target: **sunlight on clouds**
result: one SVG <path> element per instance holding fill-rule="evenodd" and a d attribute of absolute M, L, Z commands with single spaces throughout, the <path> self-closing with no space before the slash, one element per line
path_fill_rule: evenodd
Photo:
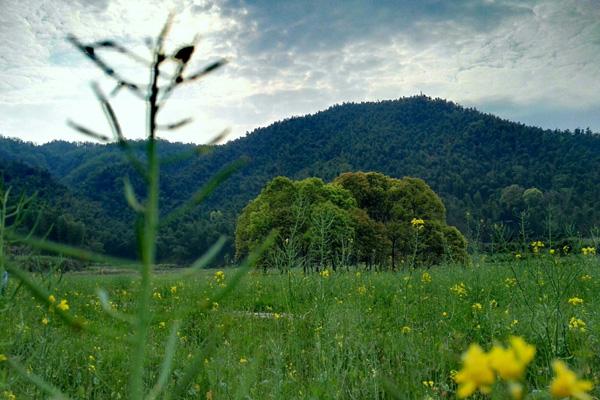
<path fill-rule="evenodd" d="M 191 41 L 198 33 L 199 41 L 191 71 L 224 56 L 230 63 L 198 84 L 182 87 L 162 117 L 166 122 L 191 115 L 197 122 L 175 133 L 173 140 L 201 142 L 226 127 L 232 127 L 234 138 L 251 129 L 289 116 L 318 111 L 338 102 L 386 99 L 420 93 L 442 97 L 509 118 L 524 120 L 549 127 L 574 127 L 572 118 L 561 121 L 544 117 L 544 110 L 560 108 L 578 112 L 582 119 L 577 125 L 600 130 L 600 125 L 590 111 L 600 107 L 597 94 L 600 89 L 600 9 L 594 1 L 512 1 L 446 3 L 434 10 L 417 3 L 330 5 L 315 8 L 303 3 L 246 2 L 234 0 L 197 1 L 189 0 L 148 0 L 64 1 L 6 0 L 1 4 L 0 23 L 0 134 L 42 142 L 56 138 L 82 140 L 81 136 L 68 130 L 64 123 L 68 117 L 103 131 L 107 124 L 88 87 L 91 80 L 99 81 L 107 92 L 112 88 L 103 75 L 63 39 L 72 32 L 84 40 L 117 39 L 140 55 L 149 55 L 143 38 L 156 37 L 170 9 L 179 11 L 168 44 L 169 50 Z M 143 104 L 123 92 L 114 102 L 126 130 L 133 137 L 141 137 L 144 127 Z M 143 84 L 149 78 L 143 67 L 127 59 L 111 56 L 109 61 L 128 78 Z"/>

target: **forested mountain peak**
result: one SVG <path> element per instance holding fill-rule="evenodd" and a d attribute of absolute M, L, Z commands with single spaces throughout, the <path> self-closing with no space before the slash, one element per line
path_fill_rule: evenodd
<path fill-rule="evenodd" d="M 524 211 L 528 213 L 528 235 L 535 237 L 549 232 L 544 225 L 548 213 L 553 212 L 551 231 L 556 235 L 577 231 L 585 235 L 593 226 L 600 226 L 600 209 L 595 205 L 600 193 L 600 136 L 587 130 L 564 131 L 540 129 L 513 122 L 441 99 L 421 95 L 393 100 L 339 104 L 310 115 L 293 117 L 256 129 L 245 136 L 218 146 L 198 156 L 164 165 L 161 182 L 162 204 L 167 211 L 178 205 L 224 166 L 242 157 L 249 157 L 250 163 L 219 187 L 198 211 L 168 228 L 163 237 L 162 255 L 169 258 L 172 248 L 178 248 L 176 258 L 190 258 L 199 253 L 211 239 L 224 232 L 232 236 L 236 217 L 244 206 L 273 178 L 280 175 L 298 179 L 314 176 L 330 181 L 341 173 L 355 171 L 377 171 L 396 178 L 411 176 L 424 179 L 443 200 L 448 212 L 448 222 L 468 234 L 471 219 L 482 225 L 483 237 L 491 238 L 493 224 L 507 225 L 508 237 L 514 237 L 518 221 Z M 55 179 L 75 193 L 101 205 L 107 218 L 130 219 L 122 192 L 122 177 L 128 170 L 117 146 L 56 142 L 38 146 L 11 139 L 0 139 L 0 160 L 12 159 L 49 171 Z M 167 158 L 179 152 L 190 152 L 195 145 L 178 143 L 161 142 L 162 156 Z M 534 205 L 522 198 L 528 189 L 537 189 L 541 194 Z"/>

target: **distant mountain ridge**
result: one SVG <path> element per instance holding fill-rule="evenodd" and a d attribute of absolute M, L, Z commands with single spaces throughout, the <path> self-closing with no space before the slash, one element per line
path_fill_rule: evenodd
<path fill-rule="evenodd" d="M 164 166 L 161 184 L 164 209 L 172 209 L 225 165 L 247 155 L 251 160 L 250 164 L 225 182 L 197 212 L 166 227 L 159 243 L 159 252 L 166 259 L 180 260 L 193 258 L 220 232 L 232 234 L 236 216 L 271 178 L 280 175 L 296 178 L 316 176 L 329 180 L 346 171 L 378 171 L 394 177 L 413 176 L 424 179 L 443 200 L 448 210 L 448 220 L 466 233 L 474 221 L 483 221 L 482 235 L 492 238 L 492 223 L 504 223 L 513 237 L 519 213 L 526 212 L 531 221 L 528 226 L 531 237 L 542 235 L 547 231 L 539 220 L 551 209 L 554 214 L 551 228 L 558 235 L 566 235 L 565 226 L 569 225 L 584 233 L 594 226 L 600 226 L 600 210 L 595 203 L 600 197 L 600 136 L 589 131 L 553 131 L 525 126 L 443 100 L 420 96 L 387 101 L 336 105 L 315 114 L 287 119 L 253 131 L 246 136 L 212 148 L 212 152 Z M 79 196 L 100 205 L 107 218 L 127 222 L 133 217 L 125 208 L 121 179 L 124 169 L 124 161 L 115 145 L 78 144 L 59 142 L 38 146 L 10 139 L 0 139 L 0 170 L 4 160 L 12 159 L 49 172 L 55 180 Z M 182 151 L 193 151 L 194 145 L 163 142 L 161 153 L 165 158 Z M 542 197 L 523 197 L 524 190 L 538 188 Z"/>

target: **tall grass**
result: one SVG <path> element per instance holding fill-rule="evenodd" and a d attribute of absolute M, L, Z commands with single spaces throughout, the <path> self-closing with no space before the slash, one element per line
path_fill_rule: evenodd
<path fill-rule="evenodd" d="M 67 123 L 81 133 L 101 142 L 113 141 L 119 145 L 130 164 L 146 184 L 145 196 L 140 201 L 128 177 L 124 177 L 124 193 L 130 207 L 137 213 L 135 228 L 138 244 L 139 260 L 122 259 L 20 234 L 16 229 L 4 230 L 6 212 L 1 213 L 0 246 L 9 239 L 21 242 L 39 250 L 128 269 L 137 273 L 139 280 L 132 282 L 133 306 L 125 312 L 114 310 L 108 292 L 102 288 L 97 289 L 98 302 L 105 313 L 119 323 L 125 324 L 130 334 L 124 334 L 110 324 L 100 325 L 82 315 L 73 313 L 66 298 L 58 301 L 54 288 L 43 287 L 39 278 L 24 271 L 16 261 L 6 256 L 0 248 L 0 264 L 24 285 L 39 303 L 41 308 L 48 310 L 77 333 L 86 336 L 94 335 L 103 339 L 108 347 L 118 346 L 118 342 L 126 342 L 130 352 L 127 358 L 128 398 L 135 399 L 181 396 L 202 368 L 201 361 L 213 349 L 209 346 L 198 346 L 198 355 L 191 360 L 175 383 L 171 380 L 178 328 L 181 320 L 189 310 L 182 308 L 172 310 L 164 319 L 169 321 L 170 332 L 159 353 L 163 355 L 162 363 L 148 372 L 148 346 L 151 336 L 151 325 L 157 317 L 151 305 L 155 277 L 154 270 L 156 259 L 156 239 L 160 227 L 159 210 L 160 163 L 157 136 L 158 129 L 173 130 L 192 122 L 190 118 L 162 125 L 157 120 L 171 95 L 178 87 L 196 82 L 225 64 L 225 60 L 218 60 L 199 70 L 188 72 L 195 49 L 195 41 L 170 52 L 166 50 L 166 41 L 174 19 L 170 17 L 153 43 L 149 61 L 113 41 L 105 40 L 85 44 L 73 35 L 67 39 L 90 61 L 112 79 L 114 86 L 111 94 L 116 95 L 122 90 L 128 90 L 146 103 L 146 155 L 140 159 L 132 150 L 109 98 L 96 83 L 91 86 L 105 115 L 113 137 L 71 121 Z M 6 360 L 7 365 L 17 374 L 54 398 L 66 398 L 60 383 L 53 385 L 54 377 L 33 375 L 22 363 L 19 355 L 13 355 Z M 102 55 L 108 52 L 120 53 L 145 66 L 149 73 L 148 83 L 130 82 L 118 73 Z M 239 161 L 227 166 L 185 203 L 164 218 L 168 220 L 190 209 L 203 200 L 224 180 L 238 169 L 243 163 Z M 250 255 L 238 272 L 214 297 L 197 305 L 196 312 L 209 310 L 212 303 L 227 295 L 270 243 L 269 238 L 263 246 Z M 190 276 L 208 265 L 222 248 L 226 240 L 222 238 L 180 276 Z M 209 144 L 214 144 L 223 139 L 225 133 L 220 133 Z"/>

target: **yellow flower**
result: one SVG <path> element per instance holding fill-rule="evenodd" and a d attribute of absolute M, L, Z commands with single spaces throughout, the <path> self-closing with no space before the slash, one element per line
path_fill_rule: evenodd
<path fill-rule="evenodd" d="M 424 283 L 430 283 L 432 281 L 432 277 L 431 276 L 428 272 L 424 272 L 421 277 L 421 281 Z"/>
<path fill-rule="evenodd" d="M 459 398 L 466 398 L 478 390 L 485 394 L 490 392 L 491 386 L 495 380 L 494 373 L 490 365 L 490 361 L 489 357 L 478 344 L 471 344 L 468 350 L 462 355 L 463 367 L 454 377 L 455 382 L 459 385 L 457 393 Z"/>
<path fill-rule="evenodd" d="M 8 360 L 7 356 L 4 354 L 0 354 L 0 362 L 3 362 Z"/>
<path fill-rule="evenodd" d="M 359 295 L 365 295 L 367 291 L 367 289 L 365 285 L 364 285 L 357 287 L 357 291 Z"/>
<path fill-rule="evenodd" d="M 48 299 L 50 303 L 55 303 L 56 301 L 56 299 L 54 295 L 49 295 Z"/>
<path fill-rule="evenodd" d="M 597 254 L 596 253 L 596 248 L 592 247 L 585 247 L 581 249 L 584 256 L 593 255 Z"/>
<path fill-rule="evenodd" d="M 239 361 L 240 364 L 245 364 L 249 361 L 244 357 L 241 357 Z"/>
<path fill-rule="evenodd" d="M 429 388 L 433 388 L 434 386 L 434 381 L 430 380 L 424 380 L 426 381 L 422 381 L 422 383 L 425 387 Z"/>
<path fill-rule="evenodd" d="M 504 282 L 505 282 L 505 286 L 510 288 L 516 286 L 517 282 L 517 280 L 516 278 L 512 278 L 508 277 L 510 278 L 506 278 Z"/>
<path fill-rule="evenodd" d="M 555 398 L 561 398 L 573 397 L 580 400 L 588 400 L 593 398 L 588 393 L 593 387 L 592 382 L 585 380 L 578 380 L 576 374 L 568 368 L 568 366 L 559 360 L 555 360 L 552 365 L 555 375 L 550 385 L 550 393 Z"/>
<path fill-rule="evenodd" d="M 16 400 L 16 397 L 12 391 L 4 391 L 3 394 L 6 400 Z"/>
<path fill-rule="evenodd" d="M 48 325 L 49 321 L 48 318 L 44 317 L 41 321 L 42 324 L 44 325 Z"/>
<path fill-rule="evenodd" d="M 320 272 L 320 276 L 324 278 L 328 278 L 330 275 L 330 271 L 327 269 L 325 269 Z"/>
<path fill-rule="evenodd" d="M 489 354 L 490 362 L 492 367 L 502 379 L 509 380 L 517 380 L 521 379 L 526 368 L 533 358 L 535 354 L 535 346 L 526 343 L 521 337 L 510 337 L 510 343 L 511 347 L 507 348 L 500 346 L 494 346 Z"/>
<path fill-rule="evenodd" d="M 424 225 L 425 223 L 423 219 L 419 218 L 414 218 L 411 220 L 411 224 L 414 228 L 419 229 L 421 229 Z"/>
<path fill-rule="evenodd" d="M 460 282 L 461 283 L 456 284 L 450 288 L 450 292 L 451 291 L 455 294 L 460 297 L 463 297 L 467 295 L 467 289 L 464 283 Z"/>
<path fill-rule="evenodd" d="M 575 306 L 583 304 L 583 299 L 577 297 L 573 297 L 573 298 L 568 299 L 568 303 L 571 305 Z"/>
<path fill-rule="evenodd" d="M 581 332 L 585 332 L 586 330 L 586 323 L 582 320 L 573 316 L 570 320 L 569 323 L 569 329 L 572 330 L 578 330 Z"/>
<path fill-rule="evenodd" d="M 214 275 L 214 279 L 218 282 L 216 283 L 221 283 L 225 278 L 225 273 L 222 271 L 216 271 Z"/>
<path fill-rule="evenodd" d="M 538 253 L 540 249 L 545 247 L 545 245 L 543 242 L 539 241 L 535 241 L 531 243 L 532 250 L 534 253 Z"/>
<path fill-rule="evenodd" d="M 408 326 L 404 326 L 401 328 L 401 332 L 404 334 L 407 334 L 411 332 L 412 330 L 412 328 Z"/>
<path fill-rule="evenodd" d="M 164 321 L 160 321 L 162 322 L 159 322 L 159 326 L 162 330 L 163 329 L 166 327 L 166 323 Z"/>
<path fill-rule="evenodd" d="M 477 312 L 482 310 L 483 308 L 483 306 L 479 303 L 474 303 L 472 306 L 473 311 Z"/>
<path fill-rule="evenodd" d="M 58 309 L 64 312 L 68 311 L 69 310 L 69 306 L 67 301 L 68 300 L 64 299 L 60 301 L 60 302 L 57 306 Z"/>
<path fill-rule="evenodd" d="M 588 282 L 592 280 L 592 276 L 588 274 L 587 274 L 580 276 L 580 280 L 584 282 Z"/>
<path fill-rule="evenodd" d="M 176 294 L 177 290 L 177 286 L 172 286 L 170 287 L 170 291 L 172 294 Z"/>

